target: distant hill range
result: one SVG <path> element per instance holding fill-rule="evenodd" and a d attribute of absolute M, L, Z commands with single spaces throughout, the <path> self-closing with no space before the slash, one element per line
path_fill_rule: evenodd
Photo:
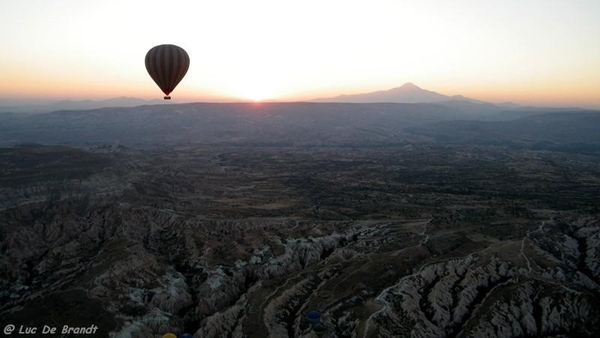
<path fill-rule="evenodd" d="M 170 104 L 74 111 L 61 111 L 43 114 L 29 114 L 7 113 L 0 114 L 0 147 L 26 143 L 59 144 L 159 144 L 168 145 L 198 143 L 202 144 L 280 146 L 318 146 L 373 147 L 404 146 L 407 142 L 432 141 L 444 144 L 487 145 L 529 148 L 600 154 L 600 116 L 599 111 L 526 109 L 502 110 L 498 112 L 481 112 L 452 108 L 435 103 L 331 103 L 297 102 L 293 103 L 206 103 Z"/>
<path fill-rule="evenodd" d="M 160 100 L 151 101 L 125 97 L 101 101 L 64 101 L 44 106 L 51 113 L 23 114 L 27 111 L 0 112 L 0 147 L 24 143 L 61 144 L 186 144 L 193 143 L 239 145 L 386 147 L 402 145 L 414 141 L 430 141 L 448 144 L 506 146 L 600 154 L 600 112 L 575 108 L 551 108 L 523 107 L 512 104 L 493 104 L 460 96 L 448 96 L 422 89 L 411 83 L 390 90 L 318 100 L 331 102 L 192 103 L 182 104 Z"/>
<path fill-rule="evenodd" d="M 460 114 L 465 114 L 468 119 L 489 120 L 509 120 L 533 115 L 551 113 L 588 112 L 596 111 L 574 107 L 558 108 L 536 107 L 519 105 L 511 102 L 497 103 L 491 103 L 466 97 L 461 95 L 447 96 L 436 92 L 423 89 L 412 83 L 408 82 L 401 86 L 387 90 L 377 91 L 369 93 L 346 95 L 342 95 L 330 98 L 322 98 L 311 100 L 311 102 L 344 103 L 393 103 L 416 104 L 432 104 L 446 107 Z"/>
<path fill-rule="evenodd" d="M 523 106 L 509 102 L 495 104 L 470 98 L 460 95 L 448 96 L 421 88 L 410 82 L 396 88 L 368 93 L 349 95 L 342 95 L 330 98 L 320 98 L 306 101 L 310 102 L 337 103 L 393 103 L 416 104 L 433 104 L 450 108 L 455 112 L 480 118 L 484 115 L 496 119 L 509 119 L 542 113 L 557 112 L 586 111 L 585 109 L 573 108 L 546 108 Z M 0 101 L 0 113 L 45 113 L 58 111 L 87 110 L 106 108 L 133 107 L 145 105 L 153 105 L 191 103 L 184 101 L 172 102 L 159 99 L 149 100 L 131 97 L 120 97 L 104 100 L 77 100 L 49 101 Z M 210 99 L 211 102 L 231 103 L 236 102 L 248 102 L 229 99 Z M 279 102 L 275 100 L 268 100 L 262 102 Z"/>
<path fill-rule="evenodd" d="M 331 98 L 323 98 L 312 100 L 314 102 L 334 102 L 357 103 L 380 103 L 384 102 L 401 103 L 445 103 L 455 101 L 478 105 L 491 105 L 490 103 L 465 97 L 461 95 L 449 96 L 423 89 L 414 84 L 409 82 L 401 86 L 387 90 L 377 91 L 368 93 L 349 95 L 342 95 Z M 505 108 L 516 108 L 521 106 L 509 102 L 507 103 L 499 104 L 495 105 Z"/>
<path fill-rule="evenodd" d="M 65 110 L 87 110 L 114 107 L 132 107 L 146 105 L 164 104 L 164 100 L 147 100 L 131 97 L 120 97 L 104 100 L 64 100 L 56 102 L 49 101 L 31 102 L 14 102 L 0 103 L 0 113 L 8 112 L 13 113 L 42 113 Z"/>

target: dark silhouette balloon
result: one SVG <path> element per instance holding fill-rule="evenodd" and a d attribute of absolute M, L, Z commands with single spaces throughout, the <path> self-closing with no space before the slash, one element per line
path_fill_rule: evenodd
<path fill-rule="evenodd" d="M 189 67 L 190 60 L 186 51 L 180 47 L 170 44 L 165 44 L 156 46 L 149 50 L 145 58 L 145 62 L 146 68 L 149 74 L 166 96 L 164 97 L 165 101 L 170 99 L 170 94 L 184 77 Z"/>

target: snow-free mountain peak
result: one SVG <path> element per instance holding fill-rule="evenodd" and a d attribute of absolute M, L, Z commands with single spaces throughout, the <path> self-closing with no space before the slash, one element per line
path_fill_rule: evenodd
<path fill-rule="evenodd" d="M 387 90 L 377 91 L 369 93 L 348 95 L 341 95 L 336 97 L 313 100 L 320 102 L 342 102 L 365 103 L 390 102 L 403 103 L 428 103 L 446 101 L 452 99 L 448 96 L 431 91 L 423 89 L 410 82 L 407 82 L 401 86 Z"/>
<path fill-rule="evenodd" d="M 398 89 L 414 89 L 421 90 L 421 88 L 416 85 L 415 84 L 411 82 L 408 82 L 397 88 Z"/>

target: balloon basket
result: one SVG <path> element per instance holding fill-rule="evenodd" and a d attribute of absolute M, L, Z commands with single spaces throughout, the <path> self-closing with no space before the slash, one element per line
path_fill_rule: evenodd
<path fill-rule="evenodd" d="M 165 95 L 164 100 L 171 100 L 171 97 L 170 96 L 166 96 Z"/>

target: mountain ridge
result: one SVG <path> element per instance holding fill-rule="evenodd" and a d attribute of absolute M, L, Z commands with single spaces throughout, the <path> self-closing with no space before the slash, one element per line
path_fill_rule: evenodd
<path fill-rule="evenodd" d="M 355 94 L 343 94 L 338 96 L 327 98 L 319 98 L 311 100 L 311 102 L 333 102 L 356 103 L 381 103 L 385 102 L 400 103 L 432 103 L 456 105 L 456 101 L 460 102 L 466 102 L 470 104 L 474 104 L 491 106 L 495 106 L 503 108 L 516 108 L 521 106 L 511 102 L 507 102 L 499 104 L 495 104 L 471 98 L 461 95 L 457 95 L 449 96 L 425 89 L 418 86 L 411 82 L 406 82 L 403 85 L 386 90 L 380 90 L 372 92 Z"/>

